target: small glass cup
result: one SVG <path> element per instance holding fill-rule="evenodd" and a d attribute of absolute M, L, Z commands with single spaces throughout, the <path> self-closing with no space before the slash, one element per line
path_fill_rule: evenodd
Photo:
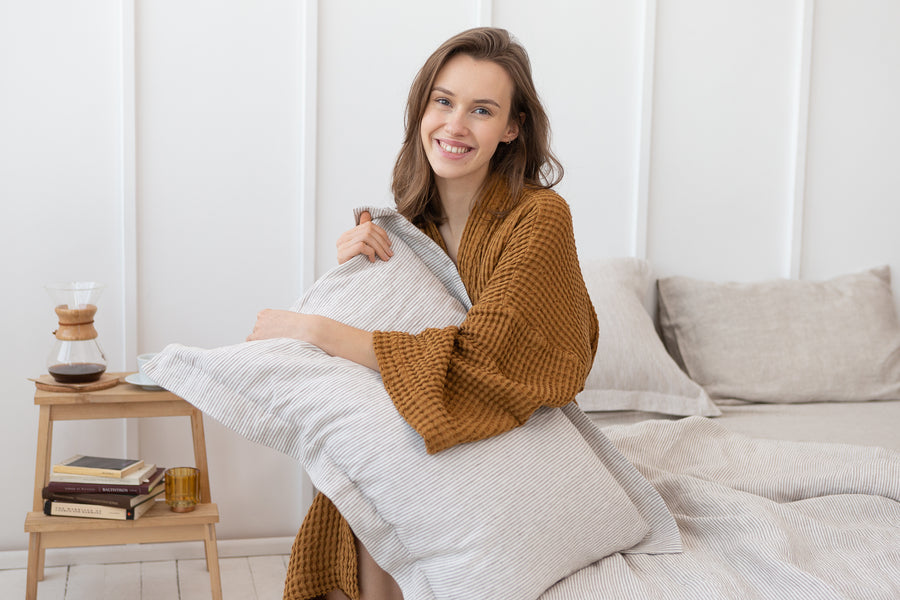
<path fill-rule="evenodd" d="M 200 484 L 199 469 L 192 467 L 176 467 L 167 469 L 165 476 L 165 490 L 166 502 L 172 511 L 179 512 L 189 512 L 194 510 L 200 499 Z"/>

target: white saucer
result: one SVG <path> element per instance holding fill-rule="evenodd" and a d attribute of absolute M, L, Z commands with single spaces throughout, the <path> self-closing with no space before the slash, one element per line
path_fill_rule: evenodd
<path fill-rule="evenodd" d="M 126 376 L 124 380 L 128 383 L 139 386 L 147 390 L 156 391 L 165 389 L 138 372 Z"/>

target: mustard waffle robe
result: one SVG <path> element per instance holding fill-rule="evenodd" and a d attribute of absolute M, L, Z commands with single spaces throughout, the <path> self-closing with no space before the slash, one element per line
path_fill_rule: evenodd
<path fill-rule="evenodd" d="M 541 406 L 565 406 L 581 391 L 596 352 L 598 332 L 597 319 L 583 280 L 577 256 L 570 210 L 565 201 L 551 189 L 525 188 L 518 203 L 512 203 L 505 184 L 495 180 L 469 216 L 458 251 L 458 270 L 473 305 L 461 326 L 426 330 L 416 335 L 399 332 L 374 332 L 374 347 L 384 384 L 400 414 L 423 438 L 430 454 L 458 444 L 488 438 L 523 424 Z M 360 598 L 356 551 L 350 526 L 321 492 L 315 499 L 294 542 L 285 584 L 285 600 L 317 599 L 336 587 L 353 599 Z M 426 224 L 422 230 L 446 250 L 436 225 Z"/>

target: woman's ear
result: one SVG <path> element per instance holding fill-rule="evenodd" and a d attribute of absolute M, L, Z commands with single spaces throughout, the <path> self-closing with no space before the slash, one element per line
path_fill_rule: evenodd
<path fill-rule="evenodd" d="M 518 120 L 512 119 L 510 121 L 506 136 L 503 140 L 504 142 L 509 143 L 518 137 L 521 124 L 524 124 L 525 118 L 525 112 L 519 114 Z"/>

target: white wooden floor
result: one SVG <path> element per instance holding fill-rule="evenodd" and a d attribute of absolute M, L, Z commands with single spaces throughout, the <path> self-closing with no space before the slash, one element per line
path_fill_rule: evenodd
<path fill-rule="evenodd" d="M 107 564 L 83 564 L 45 568 L 45 579 L 38 584 L 38 600 L 211 600 L 209 575 L 203 559 L 184 559 L 171 561 Z M 289 555 L 284 555 L 219 558 L 224 600 L 281 600 Z M 25 599 L 26 569 L 0 569 L 0 595 L 5 600 Z"/>

